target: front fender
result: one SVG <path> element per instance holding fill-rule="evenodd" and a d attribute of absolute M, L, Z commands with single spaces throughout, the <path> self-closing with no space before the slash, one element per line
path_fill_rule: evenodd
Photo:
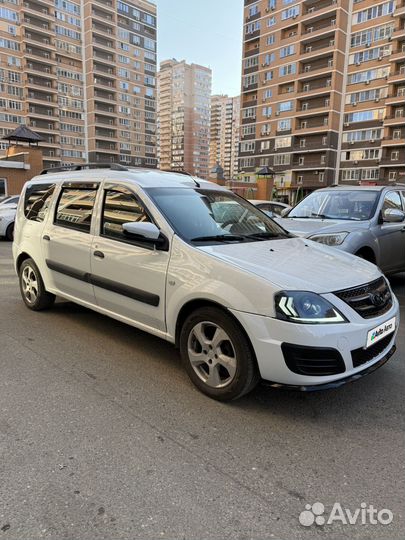
<path fill-rule="evenodd" d="M 193 300 L 208 300 L 229 309 L 269 316 L 274 316 L 273 296 L 276 291 L 272 285 L 264 279 L 226 263 L 209 254 L 187 244 L 175 236 L 173 239 L 171 257 L 167 277 L 166 300 L 166 311 L 167 331 L 170 337 L 175 337 L 177 319 L 183 306 Z"/>

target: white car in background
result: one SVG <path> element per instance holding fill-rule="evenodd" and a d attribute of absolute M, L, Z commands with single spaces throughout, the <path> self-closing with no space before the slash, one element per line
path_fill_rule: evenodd
<path fill-rule="evenodd" d="M 307 391 L 333 387 L 359 378 L 383 365 L 395 353 L 395 338 L 399 323 L 399 306 L 388 282 L 375 265 L 351 255 L 307 239 L 294 237 L 253 205 L 218 185 L 192 177 L 153 170 L 118 166 L 93 170 L 90 165 L 79 170 L 51 171 L 36 177 L 26 184 L 18 207 L 13 252 L 23 302 L 33 311 L 51 307 L 57 295 L 165 339 L 179 347 L 184 366 L 192 382 L 205 394 L 219 400 L 235 399 L 252 390 L 261 377 L 273 386 L 288 385 Z"/>
<path fill-rule="evenodd" d="M 257 200 L 249 200 L 249 202 L 264 212 L 270 217 L 280 217 L 289 211 L 292 207 L 287 204 L 275 201 Z"/>
<path fill-rule="evenodd" d="M 0 237 L 4 237 L 8 240 L 13 241 L 13 236 L 14 226 L 16 211 L 19 199 L 19 195 L 17 196 L 7 196 L 0 199 Z"/>

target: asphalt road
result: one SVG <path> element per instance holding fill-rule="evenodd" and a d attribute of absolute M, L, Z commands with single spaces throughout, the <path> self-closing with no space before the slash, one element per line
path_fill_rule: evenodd
<path fill-rule="evenodd" d="M 60 540 L 126 539 L 215 540 L 318 539 L 404 539 L 405 452 L 404 425 L 404 387 L 405 325 L 402 321 L 397 353 L 384 368 L 360 381 L 330 392 L 306 394 L 260 387 L 255 392 L 233 404 L 221 404 L 207 398 L 194 389 L 181 367 L 176 350 L 165 342 L 70 303 L 58 303 L 50 312 L 32 313 L 22 303 L 12 265 L 10 243 L 0 241 L 0 538 L 22 540 L 45 538 Z M 323 502 L 328 513 L 335 502 L 354 511 L 364 502 L 393 512 L 394 519 L 390 525 L 346 525 L 335 522 L 330 525 L 303 527 L 298 519 L 306 504 Z M 405 321 L 405 275 L 391 279 L 402 304 L 402 317 Z"/>

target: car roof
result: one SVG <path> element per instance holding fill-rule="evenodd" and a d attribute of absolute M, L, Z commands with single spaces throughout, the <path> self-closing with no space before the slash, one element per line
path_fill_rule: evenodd
<path fill-rule="evenodd" d="M 189 175 L 181 173 L 160 171 L 156 169 L 138 168 L 129 168 L 123 171 L 114 170 L 103 168 L 98 169 L 94 168 L 89 170 L 73 171 L 68 170 L 57 172 L 48 171 L 31 179 L 28 184 L 37 183 L 56 183 L 82 181 L 95 182 L 104 179 L 113 181 L 132 182 L 144 188 L 153 188 L 157 187 L 174 188 L 195 188 L 197 182 L 203 189 L 210 189 L 225 190 L 225 188 L 215 183 L 211 182 Z"/>
<path fill-rule="evenodd" d="M 378 185 L 374 186 L 370 185 L 369 186 L 349 185 L 343 185 L 331 186 L 319 189 L 316 191 L 345 191 L 349 190 L 358 191 L 381 191 L 385 189 L 392 189 L 405 188 L 405 184 L 393 184 L 389 185 Z"/>

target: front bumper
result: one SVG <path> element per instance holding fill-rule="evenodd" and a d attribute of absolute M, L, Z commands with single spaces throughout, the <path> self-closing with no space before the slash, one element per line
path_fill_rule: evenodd
<path fill-rule="evenodd" d="M 351 322 L 340 324 L 325 324 L 313 325 L 297 324 L 263 316 L 232 310 L 232 312 L 246 330 L 254 348 L 261 376 L 265 381 L 274 386 L 286 385 L 304 390 L 313 390 L 335 387 L 363 376 L 384 364 L 395 353 L 395 339 L 399 325 L 399 306 L 397 300 L 394 296 L 392 308 L 382 316 L 370 319 L 364 319 L 342 302 L 333 302 Z M 287 343 L 308 348 L 329 348 L 338 351 L 344 361 L 344 371 L 340 373 L 331 375 L 304 375 L 295 373 L 287 366 L 282 349 L 282 343 Z M 396 316 L 396 327 L 385 347 L 379 354 L 357 367 L 354 367 L 352 353 L 366 347 L 367 332 Z"/>

